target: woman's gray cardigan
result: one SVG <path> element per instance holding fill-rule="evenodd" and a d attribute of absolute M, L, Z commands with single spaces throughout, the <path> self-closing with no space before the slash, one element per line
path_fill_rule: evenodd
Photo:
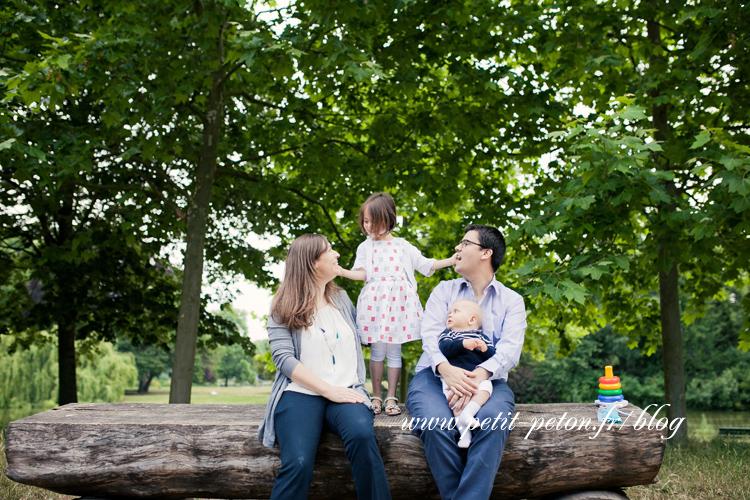
<path fill-rule="evenodd" d="M 299 333 L 290 331 L 285 325 L 277 323 L 269 313 L 267 329 L 273 361 L 276 368 L 276 374 L 269 399 L 265 417 L 259 428 L 258 436 L 264 446 L 273 447 L 276 440 L 274 418 L 274 411 L 279 401 L 290 381 L 290 376 L 299 363 L 301 342 Z M 366 373 L 364 359 L 357 334 L 356 323 L 356 310 L 348 296 L 344 290 L 339 290 L 332 298 L 333 303 L 341 312 L 343 317 L 351 328 L 355 336 L 355 346 L 357 361 L 357 373 L 358 383 L 351 387 L 366 396 L 366 404 L 368 408 L 373 409 L 368 392 L 365 387 Z"/>

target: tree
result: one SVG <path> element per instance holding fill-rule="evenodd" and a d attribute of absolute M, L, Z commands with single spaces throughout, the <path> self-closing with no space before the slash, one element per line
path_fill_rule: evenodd
<path fill-rule="evenodd" d="M 405 233 L 418 239 L 438 221 L 452 223 L 460 219 L 459 209 L 472 211 L 471 203 L 453 196 L 456 186 L 480 190 L 488 178 L 493 182 L 509 182 L 510 177 L 494 167 L 495 158 L 512 155 L 508 143 L 527 153 L 537 146 L 525 140 L 537 127 L 516 117 L 539 112 L 544 101 L 529 79 L 518 79 L 514 94 L 505 93 L 497 83 L 510 75 L 509 68 L 496 54 L 516 52 L 518 45 L 508 34 L 523 37 L 526 24 L 517 10 L 513 15 L 492 0 L 440 7 L 383 2 L 362 5 L 339 2 L 305 2 L 260 13 L 237 2 L 194 2 L 186 7 L 160 2 L 141 2 L 138 9 L 123 1 L 83 6 L 74 14 L 97 22 L 87 26 L 63 27 L 36 63 L 13 81 L 16 95 L 36 104 L 43 94 L 46 107 L 87 95 L 100 107 L 99 121 L 109 130 L 129 133 L 101 146 L 101 153 L 138 179 L 138 191 L 152 204 L 149 237 L 186 236 L 184 273 L 171 402 L 188 402 L 205 256 L 210 276 L 239 272 L 262 285 L 272 282 L 263 268 L 267 256 L 238 237 L 248 230 L 261 234 L 270 229 L 283 236 L 281 245 L 269 253 L 270 260 L 281 260 L 288 239 L 309 230 L 328 232 L 348 259 L 361 237 L 356 229 L 356 208 L 372 191 L 386 189 L 397 193 L 405 217 Z M 60 67 L 67 86 L 61 90 L 33 79 Z M 497 130 L 506 131 L 508 145 L 497 141 Z M 507 115 L 495 112 L 505 106 Z"/>
<path fill-rule="evenodd" d="M 133 134 L 125 119 L 117 119 L 118 109 L 107 107 L 107 92 L 130 94 L 131 88 L 117 83 L 107 72 L 103 51 L 75 52 L 73 48 L 88 47 L 76 34 L 94 30 L 99 24 L 100 9 L 95 5 L 83 5 L 76 9 L 59 9 L 53 2 L 30 4 L 17 1 L 1 10 L 5 41 L 1 58 L 9 66 L 1 73 L 7 91 L 0 122 L 3 135 L 2 188 L 2 260 L 7 263 L 13 287 L 4 289 L 3 333 L 18 333 L 21 347 L 44 339 L 33 332 L 54 327 L 58 333 L 60 404 L 77 401 L 75 339 L 114 339 L 119 335 L 139 337 L 138 341 L 166 345 L 178 319 L 179 274 L 157 260 L 169 238 L 171 221 L 153 225 L 163 207 L 160 186 L 169 182 L 168 177 L 147 177 L 139 162 L 134 166 L 122 160 L 132 154 L 126 149 Z M 200 300 L 196 310 L 204 332 L 211 333 L 211 343 L 229 337 L 242 341 L 236 329 L 205 313 Z"/>
<path fill-rule="evenodd" d="M 664 381 L 670 419 L 685 417 L 685 406 L 681 322 L 689 323 L 703 312 L 708 299 L 722 295 L 723 283 L 747 283 L 750 192 L 747 139 L 749 106 L 747 7 L 738 2 L 643 2 L 639 3 L 579 1 L 562 7 L 554 2 L 540 2 L 534 37 L 526 41 L 540 52 L 537 61 L 528 68 L 568 104 L 568 121 L 544 124 L 558 142 L 555 161 L 546 166 L 529 166 L 525 171 L 536 178 L 527 187 L 534 192 L 517 203 L 495 196 L 498 206 L 509 211 L 516 225 L 513 240 L 534 258 L 515 257 L 515 275 L 527 281 L 536 308 L 545 311 L 563 339 L 573 333 L 566 325 L 593 329 L 595 321 L 612 321 L 616 331 L 630 335 L 632 347 L 642 340 L 650 354 L 663 344 Z M 594 108 L 593 120 L 573 119 L 578 103 Z M 680 312 L 680 294 L 692 297 Z M 678 441 L 687 435 L 683 425 Z"/>
<path fill-rule="evenodd" d="M 2 13 L 5 40 L 2 57 L 12 71 L 3 73 L 8 94 L 3 107 L 2 131 L 4 136 L 0 203 L 4 220 L 0 234 L 3 256 L 11 273 L 10 287 L 4 289 L 3 333 L 19 333 L 17 344 L 23 347 L 45 339 L 35 331 L 54 328 L 57 334 L 59 366 L 59 404 L 77 401 L 75 339 L 112 339 L 123 330 L 135 336 L 139 325 L 157 337 L 175 303 L 174 279 L 151 260 L 158 250 L 137 240 L 129 227 L 140 227 L 139 215 L 127 193 L 129 188 L 114 190 L 112 184 L 127 185 L 133 176 L 114 165 L 109 165 L 96 146 L 116 139 L 116 134 L 102 133 L 91 118 L 98 115 L 100 106 L 85 97 L 60 101 L 59 95 L 68 93 L 67 82 L 61 83 L 63 70 L 68 68 L 69 56 L 55 59 L 54 68 L 41 75 L 34 73 L 40 55 L 46 51 L 45 44 L 64 45 L 63 41 L 44 33 L 48 15 L 60 31 L 72 30 L 78 20 L 63 12 L 45 11 L 36 5 L 16 4 L 4 7 Z M 41 93 L 41 87 L 53 90 L 48 100 Z M 33 80 L 37 77 L 50 84 L 36 86 Z M 22 79 L 21 74 L 31 70 L 31 81 Z"/>
<path fill-rule="evenodd" d="M 170 355 L 161 348 L 154 345 L 144 345 L 134 346 L 131 340 L 126 338 L 120 338 L 117 343 L 117 350 L 121 352 L 128 352 L 133 354 L 138 372 L 138 394 L 144 394 L 148 392 L 150 385 L 154 378 L 166 373 L 171 365 Z"/>
<path fill-rule="evenodd" d="M 231 346 L 222 347 L 218 354 L 219 360 L 217 370 L 216 370 L 219 377 L 225 380 L 224 386 L 228 386 L 230 378 L 234 378 L 237 383 L 246 382 L 253 384 L 255 381 L 256 374 L 250 363 L 251 357 L 248 357 L 241 347 L 235 345 Z"/>

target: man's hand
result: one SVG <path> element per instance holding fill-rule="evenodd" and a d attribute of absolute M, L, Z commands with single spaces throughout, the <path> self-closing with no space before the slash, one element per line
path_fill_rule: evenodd
<path fill-rule="evenodd" d="M 489 379 L 492 373 L 484 368 L 479 366 L 471 372 L 474 377 L 477 384 L 485 380 Z"/>
<path fill-rule="evenodd" d="M 479 339 L 464 339 L 463 342 L 463 347 L 468 350 L 479 349 L 480 352 L 485 352 L 487 349 L 487 345 L 483 340 Z"/>
<path fill-rule="evenodd" d="M 466 405 L 470 402 L 473 395 L 472 393 L 459 395 L 452 389 L 448 395 L 447 400 L 451 409 L 459 411 L 463 410 Z M 473 376 L 474 380 L 477 384 L 489 378 L 493 374 L 482 367 L 477 367 L 476 369 L 469 373 L 469 376 Z"/>
<path fill-rule="evenodd" d="M 454 366 L 447 362 L 438 364 L 437 369 L 446 384 L 453 393 L 447 400 L 452 408 L 459 401 L 459 409 L 463 407 L 477 391 L 477 385 L 472 379 L 477 376 L 473 373 L 468 371 Z"/>

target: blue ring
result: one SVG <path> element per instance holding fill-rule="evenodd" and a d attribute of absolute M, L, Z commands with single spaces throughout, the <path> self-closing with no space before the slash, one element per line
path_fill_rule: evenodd
<path fill-rule="evenodd" d="M 624 397 L 621 393 L 620 395 L 612 396 L 599 395 L 598 398 L 600 402 L 605 403 L 609 403 L 616 402 L 620 401 L 624 399 Z"/>

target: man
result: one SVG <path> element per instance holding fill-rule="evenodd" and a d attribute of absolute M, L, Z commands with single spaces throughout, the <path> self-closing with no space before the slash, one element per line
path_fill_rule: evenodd
<path fill-rule="evenodd" d="M 523 298 L 496 280 L 494 274 L 505 257 L 505 240 L 498 229 L 488 226 L 475 224 L 467 226 L 465 236 L 456 249 L 458 254 L 455 269 L 462 278 L 441 282 L 433 291 L 426 305 L 422 328 L 423 354 L 416 367 L 416 373 L 410 384 L 406 405 L 417 422 L 434 418 L 449 420 L 454 416 L 450 408 L 455 404 L 461 409 L 477 391 L 478 384 L 484 380 L 491 380 L 493 388 L 492 395 L 475 416 L 481 422 L 488 418 L 497 423 L 494 430 L 490 424 L 474 430 L 471 444 L 465 454 L 457 445 L 458 431 L 436 428 L 429 430 L 414 429 L 423 441 L 427 459 L 441 495 L 443 499 L 489 499 L 509 431 L 510 419 L 515 406 L 513 393 L 507 385 L 508 372 L 517 365 L 522 350 L 526 325 L 526 314 Z M 483 321 L 483 331 L 496 348 L 496 354 L 471 372 L 451 365 L 439 349 L 438 336 L 443 331 L 450 305 L 459 300 L 472 300 L 481 306 Z M 444 380 L 453 393 L 448 402 L 444 394 L 440 377 Z"/>

